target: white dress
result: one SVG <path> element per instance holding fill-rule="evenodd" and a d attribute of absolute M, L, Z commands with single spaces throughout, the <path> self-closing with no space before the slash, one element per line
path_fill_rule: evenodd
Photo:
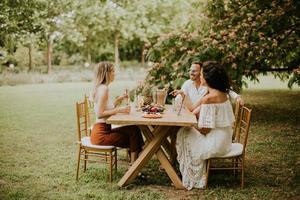
<path fill-rule="evenodd" d="M 206 164 L 205 160 L 212 157 L 224 155 L 230 151 L 232 139 L 232 125 L 234 121 L 234 116 L 231 104 L 228 99 L 226 102 L 213 104 L 202 104 L 201 106 L 198 124 L 199 128 L 211 128 L 211 131 L 205 136 L 201 134 L 198 130 L 192 127 L 184 127 L 180 129 L 177 135 L 176 146 L 178 155 L 177 158 L 179 163 L 182 176 L 182 180 L 183 186 L 189 190 L 193 188 L 204 188 L 206 179 L 205 172 Z"/>

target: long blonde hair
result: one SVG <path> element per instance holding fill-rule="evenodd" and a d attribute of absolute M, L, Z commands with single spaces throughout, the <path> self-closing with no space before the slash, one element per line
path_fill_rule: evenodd
<path fill-rule="evenodd" d="M 107 84 L 109 80 L 110 76 L 110 74 L 114 69 L 114 65 L 111 63 L 107 61 L 105 61 L 98 63 L 95 67 L 95 72 L 94 85 L 92 95 L 93 100 L 95 100 L 96 93 L 98 88 L 101 84 Z"/>

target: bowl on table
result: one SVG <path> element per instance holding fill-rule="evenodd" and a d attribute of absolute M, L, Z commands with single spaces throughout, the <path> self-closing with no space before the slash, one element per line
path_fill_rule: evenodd
<path fill-rule="evenodd" d="M 146 105 L 141 108 L 144 113 L 143 116 L 145 118 L 161 118 L 162 116 L 162 114 L 165 108 L 162 106 L 158 104 L 154 104 L 150 105 Z"/>

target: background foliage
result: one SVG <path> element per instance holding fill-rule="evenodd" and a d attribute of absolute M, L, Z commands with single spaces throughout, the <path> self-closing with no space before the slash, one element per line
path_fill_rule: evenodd
<path fill-rule="evenodd" d="M 29 1 L 25 0 L 14 1 L 10 0 L 2 0 L 0 4 L 2 10 L 0 14 L 1 29 L 0 30 L 0 46 L 4 48 L 6 53 L 5 57 L 13 57 L 20 42 L 27 47 L 30 53 L 31 46 L 35 46 L 39 49 L 45 52 L 45 65 L 47 62 L 49 72 L 51 72 L 51 64 L 56 62 L 55 54 L 65 54 L 71 59 L 74 55 L 78 56 L 81 63 L 85 62 L 90 63 L 97 62 L 104 59 L 113 60 L 118 63 L 120 59 L 131 60 L 133 59 L 143 61 L 143 52 L 145 45 L 161 34 L 169 32 L 186 26 L 194 21 L 192 16 L 202 5 L 201 1 L 192 0 L 184 1 L 176 0 L 172 1 L 160 0 L 139 1 L 137 0 L 107 0 L 101 1 L 93 0 L 89 1 L 73 0 L 56 0 L 52 1 L 38 0 Z M 1 63 L 13 63 L 7 59 Z M 68 64 L 72 64 L 71 60 Z"/>
<path fill-rule="evenodd" d="M 265 74 L 270 71 L 277 77 L 283 80 L 287 80 L 290 75 L 289 88 L 295 83 L 299 85 L 300 67 L 300 20 L 299 16 L 300 2 L 291 0 L 281 1 L 261 1 L 263 0 L 247 1 L 233 0 L 227 1 L 217 0 L 209 2 L 203 11 L 204 15 L 196 29 L 186 29 L 179 31 L 175 31 L 158 39 L 157 43 L 152 46 L 148 53 L 148 58 L 155 63 L 150 71 L 146 81 L 153 85 L 163 84 L 167 88 L 171 85 L 176 88 L 182 82 L 182 78 L 187 79 L 187 71 L 192 61 L 197 61 L 216 60 L 223 64 L 227 69 L 232 79 L 232 83 L 237 91 L 244 85 L 246 86 L 245 78 L 258 82 L 257 75 L 261 73 Z"/>
<path fill-rule="evenodd" d="M 138 60 L 144 65 L 144 55 L 148 54 L 147 59 L 153 63 L 146 81 L 151 86 L 163 87 L 171 89 L 179 87 L 187 77 L 187 70 L 192 61 L 216 60 L 224 64 L 230 74 L 235 91 L 246 85 L 245 78 L 258 82 L 257 75 L 271 72 L 276 77 L 288 82 L 288 87 L 299 86 L 300 72 L 300 22 L 299 18 L 300 2 L 296 0 L 275 0 L 271 1 L 255 0 L 213 0 L 189 0 L 185 1 L 151 0 L 147 1 L 131 0 L 105 0 L 101 1 L 61 0 L 48 1 L 44 0 L 20 0 L 16 1 L 4 0 L 0 2 L 1 9 L 0 16 L 0 62 L 5 65 L 14 64 L 20 68 L 27 69 L 24 65 L 28 63 L 28 71 L 39 65 L 47 65 L 46 71 L 50 74 L 53 65 L 69 65 L 80 64 L 88 66 L 92 63 L 102 60 L 114 60 L 118 68 L 119 60 Z M 20 60 L 16 50 L 22 47 L 23 57 L 29 57 L 24 61 Z M 28 53 L 24 55 L 27 47 Z M 45 56 L 42 60 L 40 55 Z"/>

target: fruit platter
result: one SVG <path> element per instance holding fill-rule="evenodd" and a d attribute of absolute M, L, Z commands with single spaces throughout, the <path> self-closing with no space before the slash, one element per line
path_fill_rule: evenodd
<path fill-rule="evenodd" d="M 143 117 L 146 118 L 161 118 L 162 116 L 162 114 L 165 108 L 162 106 L 157 104 L 147 105 L 141 107 L 142 111 L 144 112 Z"/>
<path fill-rule="evenodd" d="M 149 105 L 146 105 L 141 107 L 141 110 L 146 113 L 150 114 L 157 113 L 163 113 L 163 112 L 165 108 L 162 106 L 158 104 L 153 104 Z"/>
<path fill-rule="evenodd" d="M 145 113 L 141 116 L 144 118 L 152 118 L 150 119 L 162 118 L 162 114 L 158 113 L 151 113 L 147 114 L 149 113 Z"/>

